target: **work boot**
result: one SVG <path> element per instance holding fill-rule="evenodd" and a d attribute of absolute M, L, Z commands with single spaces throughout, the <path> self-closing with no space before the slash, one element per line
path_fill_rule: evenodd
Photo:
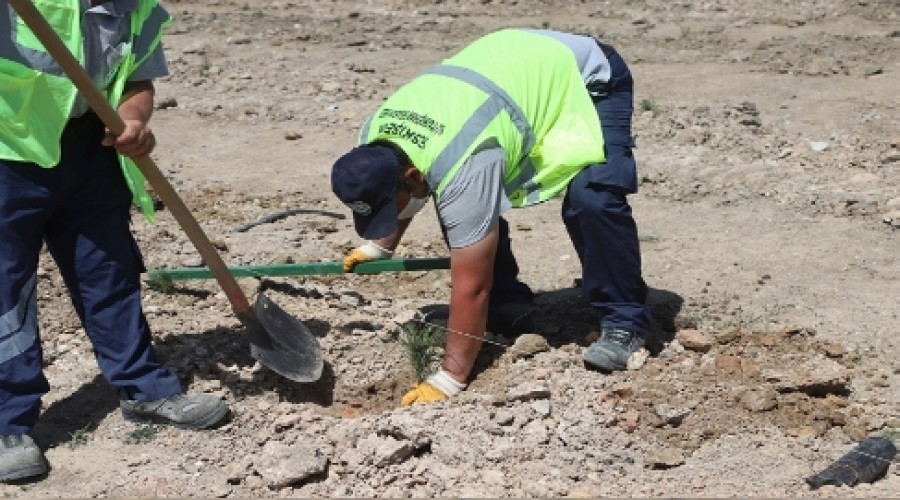
<path fill-rule="evenodd" d="M 617 328 L 602 329 L 601 337 L 587 348 L 583 357 L 584 363 L 594 368 L 607 371 L 623 370 L 627 368 L 627 362 L 630 356 L 644 345 L 644 337 L 640 334 Z"/>
<path fill-rule="evenodd" d="M 5 482 L 28 478 L 45 474 L 48 469 L 47 463 L 41 450 L 28 435 L 2 435 L 0 439 L 0 481 Z"/>
<path fill-rule="evenodd" d="M 532 308 L 529 304 L 511 303 L 507 303 L 496 306 L 489 307 L 486 330 L 492 333 L 502 335 L 508 338 L 517 337 L 525 333 L 533 333 L 535 329 Z"/>
<path fill-rule="evenodd" d="M 121 410 L 125 419 L 130 421 L 159 423 L 170 424 L 180 428 L 189 429 L 202 429 L 211 427 L 222 421 L 229 412 L 228 406 L 220 397 L 210 394 L 202 394 L 190 395 L 180 394 L 154 401 L 146 402 L 124 399 L 120 401 Z"/>

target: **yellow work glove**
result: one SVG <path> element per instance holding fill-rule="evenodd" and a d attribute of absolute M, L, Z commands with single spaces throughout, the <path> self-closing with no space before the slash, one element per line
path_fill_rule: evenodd
<path fill-rule="evenodd" d="M 401 401 L 401 406 L 409 406 L 413 404 L 421 404 L 447 400 L 451 396 L 455 396 L 467 386 L 454 380 L 444 369 L 439 369 L 426 380 L 420 383 L 406 394 Z"/>
<path fill-rule="evenodd" d="M 343 260 L 343 268 L 344 272 L 350 272 L 357 264 L 368 261 L 390 259 L 393 255 L 393 251 L 382 248 L 370 241 L 352 250 Z"/>
<path fill-rule="evenodd" d="M 404 395 L 401 401 L 401 406 L 409 406 L 413 404 L 418 404 L 429 403 L 438 401 L 447 400 L 448 396 L 441 391 L 430 384 L 425 380 Z"/>

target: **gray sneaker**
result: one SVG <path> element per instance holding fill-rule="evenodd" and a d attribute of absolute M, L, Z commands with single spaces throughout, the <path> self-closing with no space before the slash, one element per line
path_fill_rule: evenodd
<path fill-rule="evenodd" d="M 29 435 L 5 435 L 0 437 L 0 481 L 5 482 L 28 478 L 45 474 L 48 468 L 44 455 Z"/>
<path fill-rule="evenodd" d="M 608 371 L 623 370 L 627 368 L 627 362 L 630 356 L 644 345 L 644 339 L 642 335 L 622 329 L 611 328 L 603 330 L 600 338 L 587 348 L 583 357 L 584 363 L 595 368 Z"/>
<path fill-rule="evenodd" d="M 227 405 L 220 397 L 210 394 L 201 394 L 191 395 L 179 394 L 155 401 L 145 402 L 124 399 L 119 402 L 124 418 L 130 421 L 164 423 L 187 429 L 204 429 L 215 425 L 224 419 L 230 410 Z"/>

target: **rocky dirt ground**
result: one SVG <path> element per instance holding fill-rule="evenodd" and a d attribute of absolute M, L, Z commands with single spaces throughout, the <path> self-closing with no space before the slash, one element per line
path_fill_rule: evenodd
<path fill-rule="evenodd" d="M 345 209 L 330 193 L 330 163 L 353 144 L 359 123 L 398 85 L 483 33 L 510 25 L 587 32 L 616 45 L 629 61 L 637 82 L 635 128 L 642 191 L 631 198 L 642 235 L 643 264 L 657 325 L 645 362 L 626 373 L 604 374 L 585 370 L 580 355 L 596 334 L 596 317 L 578 295 L 578 261 L 559 220 L 557 201 L 509 215 L 524 279 L 537 290 L 538 330 L 515 341 L 491 334 L 470 387 L 451 403 L 400 409 L 396 404 L 414 379 L 398 337 L 398 326 L 428 311 L 442 311 L 449 297 L 447 271 L 241 279 L 249 296 L 262 292 L 316 333 L 326 362 L 322 379 L 311 383 L 294 383 L 253 362 L 246 333 L 214 280 L 177 281 L 174 290 L 146 289 L 145 305 L 160 354 L 192 391 L 217 392 L 231 404 L 232 419 L 219 429 L 199 433 L 123 422 L 114 393 L 100 375 L 51 259 L 42 259 L 40 305 L 47 374 L 52 386 L 35 436 L 53 467 L 41 480 L 0 486 L 2 496 L 43 497 L 321 497 L 582 497 L 593 496 L 698 497 L 898 497 L 900 474 L 896 461 L 875 484 L 812 490 L 803 479 L 823 469 L 868 436 L 900 436 L 898 338 L 900 182 L 897 0 L 810 1 L 750 0 L 587 2 L 554 0 L 298 1 L 167 0 L 175 20 L 166 40 L 172 75 L 158 83 L 156 160 L 231 266 L 336 260 L 357 242 Z M 201 266 L 196 250 L 163 206 L 155 225 L 135 216 L 134 229 L 149 269 Z M 422 212 L 398 253 L 405 258 L 446 255 L 433 214 Z M 297 213 L 241 231 L 242 224 L 293 209 Z"/>

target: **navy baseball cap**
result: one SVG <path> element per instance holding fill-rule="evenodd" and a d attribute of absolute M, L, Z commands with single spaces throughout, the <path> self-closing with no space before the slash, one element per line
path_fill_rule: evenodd
<path fill-rule="evenodd" d="M 363 239 L 378 239 L 389 235 L 396 229 L 398 212 L 396 201 L 396 191 L 401 171 L 401 165 L 395 153 L 389 147 L 376 145 L 366 145 L 356 147 L 338 159 L 333 165 L 331 178 L 333 193 L 353 211 L 355 229 Z"/>

